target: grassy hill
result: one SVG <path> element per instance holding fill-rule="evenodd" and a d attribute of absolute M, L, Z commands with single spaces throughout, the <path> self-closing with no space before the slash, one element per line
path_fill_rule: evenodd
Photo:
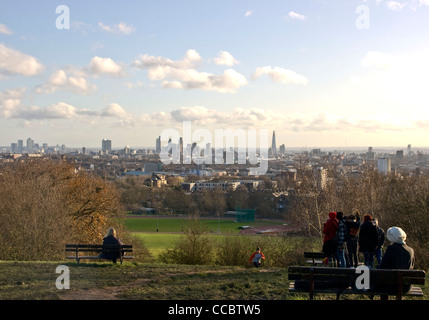
<path fill-rule="evenodd" d="M 302 300 L 308 297 L 289 294 L 288 290 L 287 269 L 283 268 L 265 268 L 257 269 L 237 267 L 203 266 L 175 265 L 126 262 L 122 265 L 105 262 L 77 264 L 69 261 L 47 262 L 12 262 L 0 261 L 0 300 L 140 300 Z M 67 265 L 70 272 L 70 289 L 57 290 L 55 283 L 59 275 L 55 272 L 58 265 Z M 318 299 L 335 299 L 334 295 L 326 295 Z M 353 296 L 346 296 L 342 299 L 353 299 Z M 428 289 L 424 289 L 427 298 L 429 296 Z"/>

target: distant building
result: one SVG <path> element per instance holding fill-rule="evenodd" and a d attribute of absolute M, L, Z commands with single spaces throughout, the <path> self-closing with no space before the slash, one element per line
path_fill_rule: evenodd
<path fill-rule="evenodd" d="M 161 137 L 159 136 L 156 140 L 156 152 L 158 155 L 161 151 Z"/>
<path fill-rule="evenodd" d="M 24 152 L 23 151 L 23 140 L 18 140 L 18 144 L 17 148 L 18 148 L 17 152 L 20 153 Z"/>
<path fill-rule="evenodd" d="M 107 139 L 103 139 L 102 142 L 102 151 L 105 153 L 107 153 L 112 150 L 112 141 Z"/>
<path fill-rule="evenodd" d="M 316 187 L 318 190 L 322 190 L 326 188 L 327 187 L 328 179 L 328 170 L 322 167 L 317 167 L 314 172 L 316 180 Z"/>
<path fill-rule="evenodd" d="M 28 153 L 32 153 L 34 149 L 34 140 L 33 140 L 30 138 L 28 138 L 27 141 L 27 151 Z"/>
<path fill-rule="evenodd" d="M 379 160 L 378 158 L 377 167 L 379 172 L 385 174 L 389 174 L 391 171 L 391 159 L 389 158 L 380 158 Z"/>
<path fill-rule="evenodd" d="M 279 149 L 279 153 L 282 155 L 285 155 L 286 154 L 285 145 L 286 144 L 282 144 Z"/>
<path fill-rule="evenodd" d="M 374 160 L 375 158 L 375 153 L 373 152 L 373 148 L 371 147 L 368 148 L 367 156 L 367 160 Z"/>
<path fill-rule="evenodd" d="M 276 142 L 275 131 L 273 131 L 272 142 L 271 150 L 272 156 L 276 156 L 277 154 Z"/>

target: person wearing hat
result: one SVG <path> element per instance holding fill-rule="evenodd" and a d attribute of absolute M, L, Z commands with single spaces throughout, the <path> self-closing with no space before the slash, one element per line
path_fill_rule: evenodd
<path fill-rule="evenodd" d="M 407 269 L 412 270 L 414 267 L 415 258 L 414 257 L 414 250 L 405 243 L 407 235 L 401 228 L 397 227 L 392 227 L 387 230 L 387 238 L 392 244 L 388 246 L 384 255 L 383 256 L 380 266 L 381 269 Z"/>
<path fill-rule="evenodd" d="M 392 227 L 387 230 L 387 239 L 392 243 L 387 248 L 383 257 L 380 265 L 380 269 L 400 269 L 413 270 L 415 261 L 414 254 L 414 250 L 405 243 L 407 235 L 401 228 L 397 227 Z M 378 285 L 378 288 L 382 286 L 384 290 L 388 289 L 392 294 L 396 294 L 398 288 L 394 285 Z M 405 293 L 409 291 L 411 287 L 410 285 L 403 285 L 402 291 Z M 383 300 L 387 300 L 389 296 L 382 295 L 380 298 Z M 378 290 L 374 287 L 374 291 Z"/>

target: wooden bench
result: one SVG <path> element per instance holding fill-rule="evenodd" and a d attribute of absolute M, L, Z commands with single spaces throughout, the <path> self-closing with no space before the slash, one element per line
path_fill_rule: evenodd
<path fill-rule="evenodd" d="M 100 256 L 101 253 L 118 253 L 118 259 L 122 265 L 123 259 L 133 259 L 133 256 L 125 255 L 132 252 L 132 245 L 105 245 L 83 244 L 65 244 L 65 252 L 73 252 L 75 255 L 65 257 L 68 259 L 76 259 L 78 264 L 82 259 L 90 259 L 94 260 L 101 259 L 106 259 Z M 89 253 L 98 253 L 98 255 L 80 255 L 80 253 L 88 254 Z"/>
<path fill-rule="evenodd" d="M 396 300 L 401 300 L 403 296 L 415 296 L 422 297 L 423 293 L 421 288 L 413 285 L 425 285 L 425 272 L 422 270 L 405 270 L 369 269 L 370 290 L 356 288 L 356 280 L 362 273 L 356 273 L 356 269 L 328 267 L 315 267 L 293 266 L 288 268 L 288 279 L 295 281 L 290 283 L 289 292 L 304 292 L 309 293 L 309 298 L 311 301 L 316 293 L 327 293 L 336 294 L 338 300 L 341 294 L 363 294 L 368 295 L 372 300 L 375 295 L 386 296 L 396 296 Z M 404 292 L 404 286 L 412 286 L 408 292 Z M 389 286 L 388 290 L 385 286 Z"/>
<path fill-rule="evenodd" d="M 310 264 L 314 266 L 323 265 L 324 252 L 304 252 L 304 257 L 308 259 L 308 258 L 311 260 L 306 260 L 307 264 Z"/>

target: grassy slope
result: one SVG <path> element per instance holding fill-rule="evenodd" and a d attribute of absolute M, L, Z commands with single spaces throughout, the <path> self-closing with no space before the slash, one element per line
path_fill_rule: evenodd
<path fill-rule="evenodd" d="M 88 299 L 160 300 L 267 300 L 276 300 L 305 299 L 306 297 L 288 294 L 287 270 L 282 268 L 264 269 L 257 270 L 249 268 L 231 267 L 174 265 L 139 263 L 126 262 L 122 265 L 116 265 L 106 262 L 77 264 L 73 262 L 0 262 L 0 300 L 15 300 L 20 299 L 38 300 L 71 299 L 75 300 Z M 69 266 L 71 290 L 58 290 L 55 285 L 56 278 L 60 275 L 55 273 L 55 269 L 59 264 Z M 334 295 L 325 295 L 322 299 L 334 299 Z M 429 290 L 424 287 L 425 295 L 429 298 Z M 346 296 L 342 299 L 350 299 L 354 296 Z"/>

